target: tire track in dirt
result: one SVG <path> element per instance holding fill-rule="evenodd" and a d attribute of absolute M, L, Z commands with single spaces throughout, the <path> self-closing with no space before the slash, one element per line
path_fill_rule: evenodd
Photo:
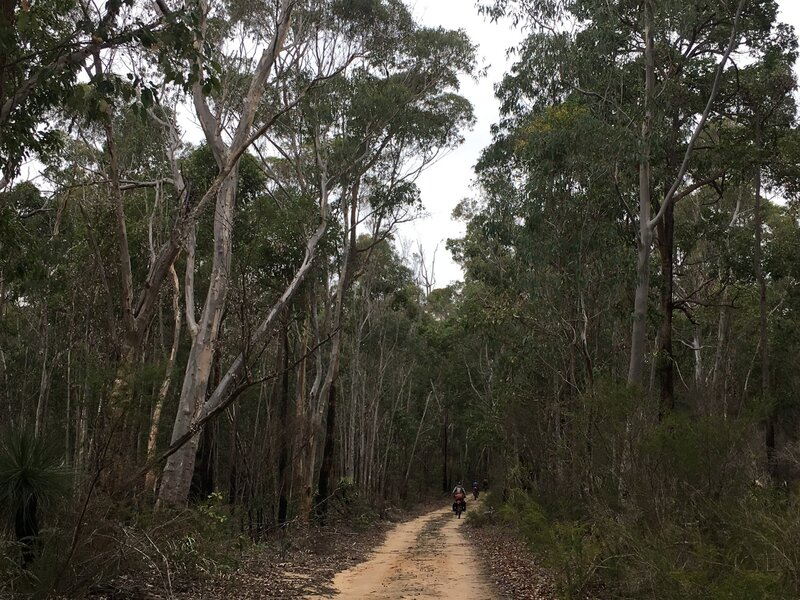
<path fill-rule="evenodd" d="M 333 582 L 335 595 L 315 596 L 312 600 L 321 600 L 325 598 L 387 600 L 426 599 L 464 597 L 468 594 L 487 599 L 496 598 L 496 594 L 484 578 L 478 556 L 460 530 L 465 520 L 455 518 L 448 507 L 433 511 L 397 527 L 388 534 L 387 539 L 366 561 L 336 575 Z"/>

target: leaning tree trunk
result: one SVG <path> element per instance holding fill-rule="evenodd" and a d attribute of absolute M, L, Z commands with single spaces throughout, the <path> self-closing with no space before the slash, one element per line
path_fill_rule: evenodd
<path fill-rule="evenodd" d="M 164 403 L 170 390 L 173 372 L 180 343 L 182 318 L 180 304 L 180 287 L 177 273 L 174 265 L 169 268 L 173 286 L 173 296 L 172 303 L 174 320 L 172 345 L 165 369 L 165 375 L 152 414 L 147 446 L 147 457 L 150 462 L 155 456 L 161 417 Z M 148 492 L 154 492 L 157 474 L 153 466 L 146 475 L 145 488 Z"/>
<path fill-rule="evenodd" d="M 209 287 L 203 311 L 189 355 L 177 414 L 172 432 L 172 444 L 176 442 L 189 432 L 194 420 L 200 413 L 205 399 L 212 368 L 214 352 L 230 281 L 233 218 L 238 170 L 234 169 L 220 190 L 214 220 L 214 253 Z M 199 439 L 195 434 L 180 448 L 167 459 L 159 492 L 158 505 L 181 505 L 187 502 Z"/>
<path fill-rule="evenodd" d="M 219 118 L 212 113 L 199 81 L 193 85 L 193 98 L 196 112 L 207 142 L 213 153 L 221 176 L 228 172 L 218 189 L 214 222 L 214 251 L 210 280 L 204 308 L 194 336 L 183 384 L 178 412 L 173 429 L 172 445 L 183 444 L 167 459 L 159 495 L 159 504 L 184 504 L 187 500 L 198 442 L 197 431 L 204 408 L 214 350 L 229 288 L 233 233 L 233 222 L 238 176 L 238 159 L 254 140 L 252 129 L 257 110 L 264 95 L 267 82 L 288 35 L 295 5 L 291 0 L 281 0 L 278 10 L 276 26 L 271 41 L 261 54 L 242 104 L 240 117 L 229 145 L 222 138 Z M 199 25 L 200 36 L 205 37 L 207 22 L 203 13 Z M 229 370 L 222 382 L 230 381 Z M 190 312 L 187 306 L 187 320 Z"/>

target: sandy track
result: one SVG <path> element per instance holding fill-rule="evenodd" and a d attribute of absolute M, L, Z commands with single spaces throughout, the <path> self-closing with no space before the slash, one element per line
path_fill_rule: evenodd
<path fill-rule="evenodd" d="M 464 535 L 459 530 L 465 519 L 457 519 L 447 506 L 400 525 L 388 533 L 386 542 L 373 553 L 368 560 L 335 576 L 333 584 L 337 594 L 329 596 L 318 596 L 314 599 L 331 598 L 390 600 L 448 598 L 457 598 L 473 596 L 485 599 L 496 598 L 496 594 L 482 577 L 478 557 Z"/>

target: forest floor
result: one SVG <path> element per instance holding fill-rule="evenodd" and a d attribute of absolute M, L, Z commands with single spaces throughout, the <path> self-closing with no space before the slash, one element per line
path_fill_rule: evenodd
<path fill-rule="evenodd" d="M 332 583 L 335 575 L 366 560 L 370 553 L 384 543 L 389 533 L 405 522 L 414 522 L 417 516 L 430 512 L 431 504 L 424 504 L 409 512 L 393 511 L 389 518 L 355 527 L 343 519 L 325 527 L 292 528 L 283 542 L 274 543 L 253 549 L 234 573 L 218 574 L 189 584 L 174 593 L 175 600 L 239 600 L 285 598 L 331 597 L 336 593 Z"/>
<path fill-rule="evenodd" d="M 340 515 L 332 517 L 330 525 L 316 527 L 295 523 L 283 533 L 274 533 L 260 543 L 249 547 L 237 560 L 237 568 L 230 570 L 212 568 L 205 572 L 184 573 L 168 575 L 154 569 L 123 574 L 110 583 L 92 586 L 88 595 L 88 600 L 239 600 L 285 598 L 302 598 L 331 595 L 335 593 L 332 583 L 335 574 L 363 562 L 372 550 L 380 546 L 396 525 L 428 513 L 435 504 L 428 502 L 408 511 L 394 508 L 385 512 L 382 519 L 373 518 L 356 520 Z"/>
<path fill-rule="evenodd" d="M 538 564 L 537 560 L 516 533 L 501 525 L 493 524 L 486 524 L 479 527 L 465 527 L 466 535 L 475 548 L 482 563 L 488 572 L 487 577 L 497 591 L 498 597 L 519 600 L 554 600 L 558 598 L 555 582 L 552 574 Z"/>
<path fill-rule="evenodd" d="M 457 519 L 448 506 L 430 507 L 395 516 L 396 524 L 383 520 L 358 529 L 340 525 L 321 528 L 293 529 L 283 543 L 262 544 L 251 550 L 235 571 L 204 576 L 192 581 L 173 581 L 169 590 L 156 591 L 159 586 L 147 582 L 149 577 L 143 573 L 111 593 L 90 594 L 92 599 L 135 600 L 241 600 L 276 598 L 393 600 L 476 597 L 487 599 L 554 600 L 556 596 L 552 579 L 537 563 L 526 547 L 509 530 L 493 525 L 472 528 L 465 518 Z"/>

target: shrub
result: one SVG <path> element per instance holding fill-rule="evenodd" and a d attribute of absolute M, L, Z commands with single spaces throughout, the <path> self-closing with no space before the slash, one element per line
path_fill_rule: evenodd
<path fill-rule="evenodd" d="M 341 478 L 338 483 L 333 497 L 330 504 L 330 510 L 337 517 L 342 519 L 348 523 L 357 531 L 365 531 L 372 527 L 378 519 L 378 513 L 361 492 L 359 488 L 351 478 Z"/>
<path fill-rule="evenodd" d="M 497 514 L 500 520 L 517 529 L 546 566 L 551 569 L 565 598 L 581 598 L 592 590 L 603 590 L 601 596 L 642 600 L 712 600 L 797 599 L 800 589 L 800 505 L 782 492 L 757 489 L 739 501 L 712 501 L 691 504 L 682 511 L 657 523 L 633 519 L 596 505 L 583 519 L 569 519 L 549 513 L 530 495 L 514 489 Z"/>
<path fill-rule="evenodd" d="M 549 516 L 544 508 L 530 495 L 519 490 L 511 490 L 505 503 L 497 513 L 500 521 L 510 525 L 519 531 L 533 551 L 540 557 L 544 565 L 552 570 L 560 583 L 561 592 L 568 598 L 580 597 L 583 593 L 596 579 L 596 572 L 602 559 L 600 546 L 590 522 L 580 521 L 559 520 Z"/>
<path fill-rule="evenodd" d="M 71 479 L 70 472 L 64 465 L 53 450 L 42 438 L 38 438 L 31 432 L 19 430 L 5 432 L 0 439 L 0 504 L 8 508 L 8 516 L 12 519 L 15 536 L 19 545 L 23 567 L 29 566 L 36 556 L 39 537 L 41 516 L 57 500 L 65 496 L 69 489 Z"/>

